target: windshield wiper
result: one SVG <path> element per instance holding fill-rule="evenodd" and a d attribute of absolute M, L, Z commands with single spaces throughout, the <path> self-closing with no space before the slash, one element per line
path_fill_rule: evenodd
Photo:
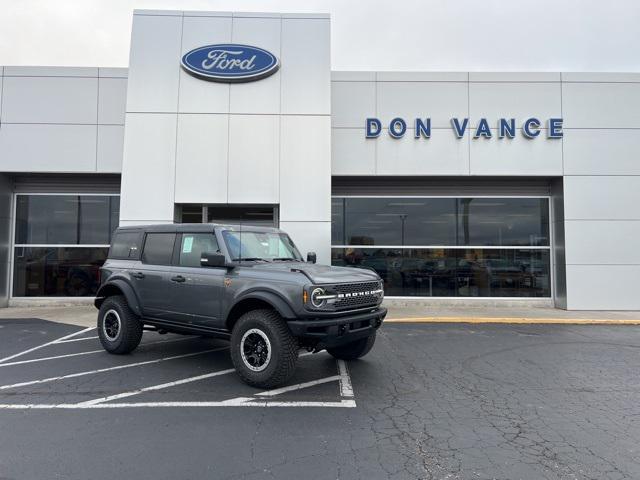
<path fill-rule="evenodd" d="M 231 260 L 233 261 L 260 261 L 269 262 L 266 259 L 258 257 L 244 257 L 240 258 L 235 258 Z"/>
<path fill-rule="evenodd" d="M 273 258 L 272 261 L 299 261 L 299 259 L 292 257 L 276 257 L 278 258 Z"/>

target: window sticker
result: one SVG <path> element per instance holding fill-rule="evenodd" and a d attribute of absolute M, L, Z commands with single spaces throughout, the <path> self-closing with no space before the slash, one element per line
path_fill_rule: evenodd
<path fill-rule="evenodd" d="M 184 236 L 183 244 L 182 253 L 190 253 L 192 252 L 194 236 L 186 236 L 185 238 Z"/>

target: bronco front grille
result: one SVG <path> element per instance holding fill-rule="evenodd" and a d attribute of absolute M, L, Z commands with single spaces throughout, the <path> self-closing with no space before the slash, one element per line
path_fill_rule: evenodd
<path fill-rule="evenodd" d="M 341 284 L 335 285 L 332 289 L 339 296 L 334 305 L 336 309 L 341 309 L 356 308 L 376 305 L 382 296 L 382 288 L 380 282 L 372 282 L 347 284 Z"/>

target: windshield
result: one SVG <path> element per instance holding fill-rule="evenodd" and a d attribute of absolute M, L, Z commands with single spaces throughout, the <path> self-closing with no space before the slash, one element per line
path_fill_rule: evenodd
<path fill-rule="evenodd" d="M 302 257 L 294 244 L 287 234 L 281 233 L 269 232 L 236 231 L 224 230 L 223 237 L 233 261 L 246 260 L 282 261 L 293 260 L 302 260 Z"/>

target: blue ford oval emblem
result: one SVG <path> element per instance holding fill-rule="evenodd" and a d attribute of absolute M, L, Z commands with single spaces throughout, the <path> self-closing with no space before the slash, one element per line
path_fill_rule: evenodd
<path fill-rule="evenodd" d="M 223 82 L 247 82 L 262 79 L 276 72 L 279 67 L 278 59 L 272 54 L 266 50 L 253 46 L 237 44 L 215 44 L 201 47 L 191 50 L 182 57 L 181 66 L 189 73 L 202 79 Z"/>

